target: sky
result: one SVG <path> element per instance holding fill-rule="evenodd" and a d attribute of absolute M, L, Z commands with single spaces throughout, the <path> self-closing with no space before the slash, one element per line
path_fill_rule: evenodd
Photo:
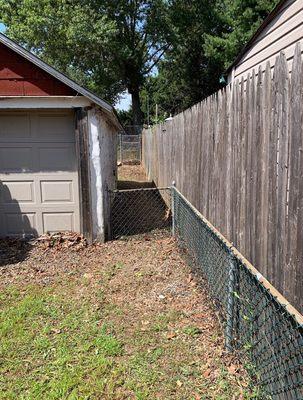
<path fill-rule="evenodd" d="M 5 29 L 4 24 L 0 23 L 0 32 L 3 32 Z"/>
<path fill-rule="evenodd" d="M 128 111 L 131 105 L 131 97 L 129 93 L 128 92 L 124 92 L 121 96 L 120 100 L 115 104 L 115 108 L 122 111 L 123 110 Z"/>

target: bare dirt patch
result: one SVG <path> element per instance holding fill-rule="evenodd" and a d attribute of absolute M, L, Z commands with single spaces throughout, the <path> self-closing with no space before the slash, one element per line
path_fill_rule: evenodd
<path fill-rule="evenodd" d="M 118 189 L 133 189 L 145 187 L 146 188 L 155 187 L 154 182 L 148 181 L 144 170 L 141 165 L 122 165 L 118 167 Z"/>
<path fill-rule="evenodd" d="M 7 244 L 4 240 L 0 244 L 0 253 L 3 260 L 0 269 L 0 332 L 2 336 L 0 372 L 0 398 L 7 399 L 20 398 L 43 399 L 163 399 L 248 399 L 254 396 L 244 369 L 237 360 L 225 352 L 222 329 L 203 283 L 191 272 L 173 238 L 162 233 L 139 236 L 127 241 L 118 241 L 81 248 L 47 248 L 39 243 L 27 249 L 22 257 L 12 264 L 6 256 Z M 14 242 L 9 249 L 13 252 Z"/>

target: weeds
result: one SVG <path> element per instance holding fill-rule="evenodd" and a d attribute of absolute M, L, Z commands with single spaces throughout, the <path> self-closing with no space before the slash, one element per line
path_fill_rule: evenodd
<path fill-rule="evenodd" d="M 158 235 L 155 239 L 117 242 L 98 247 L 89 247 L 79 253 L 64 249 L 57 254 L 54 249 L 41 252 L 34 248 L 31 256 L 12 271 L 12 276 L 2 275 L 2 290 L 0 296 L 0 399 L 7 400 L 74 400 L 78 399 L 103 400 L 156 400 L 211 399 L 215 400 L 246 399 L 256 399 L 258 395 L 249 385 L 248 377 L 239 363 L 234 370 L 229 366 L 235 361 L 224 353 L 224 339 L 210 302 L 188 278 L 189 271 L 172 240 Z M 39 263 L 39 272 L 32 268 L 32 262 Z"/>

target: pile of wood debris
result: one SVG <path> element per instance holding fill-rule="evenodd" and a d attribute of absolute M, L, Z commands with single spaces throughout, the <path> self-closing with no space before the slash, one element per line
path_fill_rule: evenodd
<path fill-rule="evenodd" d="M 43 235 L 36 239 L 35 243 L 39 244 L 46 249 L 49 248 L 63 249 L 64 248 L 72 248 L 77 251 L 83 248 L 87 247 L 88 244 L 86 239 L 78 233 L 74 232 L 70 232 L 66 231 L 68 232 L 48 233 Z"/>

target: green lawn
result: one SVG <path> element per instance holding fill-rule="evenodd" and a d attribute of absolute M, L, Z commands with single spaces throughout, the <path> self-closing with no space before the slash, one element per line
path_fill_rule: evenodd
<path fill-rule="evenodd" d="M 43 398 L 52 399 L 84 399 L 96 396 L 103 391 L 105 387 L 118 371 L 114 363 L 115 358 L 123 353 L 123 345 L 105 324 L 100 324 L 100 317 L 84 299 L 79 303 L 65 294 L 52 289 L 47 289 L 39 287 L 29 287 L 22 293 L 13 288 L 6 290 L 1 296 L 1 308 L 0 331 L 1 340 L 0 349 L 1 358 L 0 397 L 4 399 L 39 399 Z"/>
<path fill-rule="evenodd" d="M 0 399 L 54 400 L 61 399 L 164 399 L 192 400 L 207 399 L 225 400 L 258 398 L 241 364 L 224 352 L 222 332 L 209 301 L 197 286 L 195 280 L 188 279 L 189 270 L 178 253 L 171 239 L 158 238 L 150 240 L 118 242 L 77 252 L 66 249 L 59 251 L 33 249 L 25 261 L 15 265 L 13 275 L 3 273 L 0 300 Z M 38 271 L 33 273 L 33 263 L 39 266 Z"/>

